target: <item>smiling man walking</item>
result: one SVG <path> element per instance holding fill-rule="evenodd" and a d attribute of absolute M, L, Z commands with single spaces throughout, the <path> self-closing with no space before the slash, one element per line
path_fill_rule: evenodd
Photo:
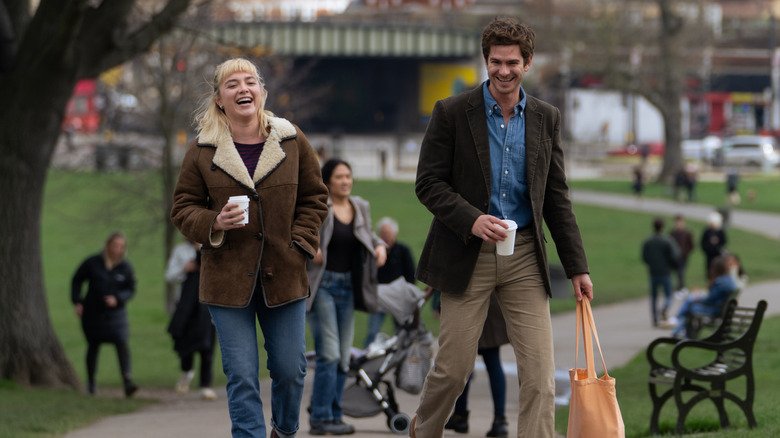
<path fill-rule="evenodd" d="M 412 437 L 427 438 L 441 437 L 446 420 L 474 365 L 478 342 L 493 293 L 498 299 L 517 360 L 520 385 L 518 437 L 552 437 L 554 433 L 554 366 L 551 322 L 549 309 L 550 283 L 544 244 L 543 223 L 547 224 L 568 277 L 572 282 L 576 299 L 593 299 L 592 285 L 578 227 L 571 207 L 560 140 L 560 112 L 554 107 L 526 94 L 520 84 L 531 65 L 534 47 L 534 32 L 511 18 L 495 18 L 482 33 L 482 48 L 489 79 L 474 90 L 437 102 L 423 140 L 416 182 L 417 197 L 435 216 L 416 272 L 420 280 L 441 291 L 441 325 L 438 351 L 434 366 L 428 375 L 410 433 Z M 518 225 L 512 256 L 496 255 L 495 243 L 507 237 L 505 220 L 512 220 Z"/>

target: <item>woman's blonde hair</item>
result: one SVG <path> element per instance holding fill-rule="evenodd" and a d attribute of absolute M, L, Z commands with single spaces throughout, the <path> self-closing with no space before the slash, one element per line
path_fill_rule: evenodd
<path fill-rule="evenodd" d="M 230 134 L 230 122 L 224 112 L 218 105 L 216 101 L 219 94 L 219 88 L 230 75 L 237 72 L 246 72 L 252 74 L 263 87 L 264 83 L 255 64 L 245 58 L 232 58 L 223 62 L 216 67 L 213 82 L 209 83 L 211 90 L 202 100 L 194 117 L 198 138 L 212 139 L 221 137 Z M 265 110 L 265 104 L 267 96 L 267 90 L 258 104 L 257 113 L 261 134 L 265 135 L 269 134 L 268 117 L 274 115 L 270 112 Z"/>
<path fill-rule="evenodd" d="M 110 234 L 107 238 L 104 245 L 103 254 L 107 253 L 109 247 L 114 241 L 118 240 L 122 240 L 125 245 L 124 250 L 122 255 L 122 259 L 126 258 L 127 252 L 127 239 L 125 235 L 120 231 L 115 231 Z"/>

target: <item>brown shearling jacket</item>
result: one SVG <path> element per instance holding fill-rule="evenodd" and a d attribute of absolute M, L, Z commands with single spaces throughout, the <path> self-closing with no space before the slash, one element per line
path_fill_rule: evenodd
<path fill-rule="evenodd" d="M 490 198 L 491 176 L 488 130 L 481 83 L 475 89 L 447 98 L 436 103 L 422 143 L 416 179 L 416 195 L 434 216 L 418 267 L 417 279 L 445 293 L 462 293 L 467 288 L 475 267 L 482 240 L 472 235 L 471 227 L 479 216 L 488 212 Z M 564 170 L 564 160 L 560 136 L 560 112 L 556 107 L 528 95 L 525 113 L 526 174 L 532 210 L 535 252 L 547 292 L 551 294 L 550 281 L 542 223 L 546 223 L 554 241 L 565 272 L 570 279 L 574 274 L 588 273 L 588 268 L 579 230 L 573 213 Z"/>
<path fill-rule="evenodd" d="M 247 307 L 259 284 L 267 306 L 274 307 L 305 298 L 309 295 L 305 261 L 315 255 L 319 244 L 319 229 L 327 211 L 327 189 L 322 180 L 317 156 L 301 131 L 286 119 L 269 117 L 270 130 L 253 176 L 249 174 L 229 135 L 218 138 L 202 138 L 186 152 L 175 191 L 171 218 L 176 227 L 189 239 L 203 244 L 201 265 L 200 300 L 207 304 L 229 307 Z M 249 195 L 249 223 L 243 227 L 226 231 L 211 231 L 212 224 L 230 196 Z"/>

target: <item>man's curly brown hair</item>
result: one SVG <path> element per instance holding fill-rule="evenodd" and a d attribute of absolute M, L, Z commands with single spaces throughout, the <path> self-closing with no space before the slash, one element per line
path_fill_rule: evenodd
<path fill-rule="evenodd" d="M 533 56 L 534 48 L 535 33 L 529 26 L 520 23 L 513 18 L 505 17 L 500 17 L 495 19 L 484 28 L 481 41 L 483 56 L 487 62 L 491 47 L 495 45 L 519 45 L 524 64 L 528 64 Z"/>

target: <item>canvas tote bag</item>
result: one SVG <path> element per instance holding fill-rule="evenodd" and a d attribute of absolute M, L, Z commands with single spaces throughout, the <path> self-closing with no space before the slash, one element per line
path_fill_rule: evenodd
<path fill-rule="evenodd" d="M 624 424 L 616 396 L 615 379 L 609 376 L 597 333 L 592 311 L 589 300 L 585 298 L 577 302 L 576 317 L 575 368 L 569 369 L 571 389 L 567 434 L 567 438 L 625 438 Z M 595 368 L 592 338 L 595 338 L 602 362 L 604 373 L 602 377 L 597 377 Z M 586 368 L 576 368 L 578 362 L 580 333 L 583 337 L 586 362 Z"/>

